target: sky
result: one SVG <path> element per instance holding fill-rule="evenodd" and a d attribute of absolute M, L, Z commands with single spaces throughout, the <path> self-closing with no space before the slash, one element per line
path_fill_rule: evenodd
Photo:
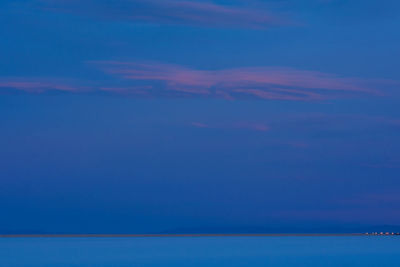
<path fill-rule="evenodd" d="M 0 188 L 0 232 L 34 231 L 76 233 L 150 233 L 180 229 L 286 226 L 365 225 L 400 225 L 400 153 L 400 22 L 400 1 L 354 0 L 234 0 L 228 1 L 170 0 L 1 0 L 0 5 Z"/>

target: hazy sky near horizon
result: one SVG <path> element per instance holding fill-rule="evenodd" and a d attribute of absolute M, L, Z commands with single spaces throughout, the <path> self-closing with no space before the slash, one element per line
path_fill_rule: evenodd
<path fill-rule="evenodd" d="M 224 0 L 218 1 L 182 0 L 4 0 L 0 2 L 0 185 L 0 231 L 27 230 L 69 232 L 149 232 L 178 228 L 254 226 L 305 223 L 318 226 L 329 224 L 400 224 L 400 107 L 400 22 L 400 1 L 354 0 Z"/>

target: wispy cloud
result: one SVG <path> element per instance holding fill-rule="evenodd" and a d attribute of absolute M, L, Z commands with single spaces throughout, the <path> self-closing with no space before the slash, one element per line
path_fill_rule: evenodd
<path fill-rule="evenodd" d="M 177 65 L 156 63 L 143 63 L 110 61 L 92 62 L 106 72 L 126 81 L 145 83 L 149 86 L 145 92 L 150 95 L 159 96 L 204 97 L 231 99 L 244 98 L 272 99 L 277 100 L 318 100 L 342 97 L 353 94 L 371 94 L 380 95 L 379 91 L 366 80 L 355 78 L 347 78 L 325 73 L 284 68 L 259 67 L 218 70 L 196 70 Z M 131 89 L 127 86 L 122 88 L 115 88 L 116 91 L 129 93 Z M 132 89 L 132 94 L 136 94 L 136 90 Z"/>
<path fill-rule="evenodd" d="M 255 28 L 263 29 L 279 25 L 288 24 L 288 22 L 264 10 L 228 5 L 222 5 L 207 1 L 173 0 L 116 0 L 112 1 L 104 0 L 38 0 L 42 8 L 50 10 L 67 12 L 100 18 L 122 21 L 144 22 L 158 24 L 171 24 L 216 27 L 232 27 Z"/>
<path fill-rule="evenodd" d="M 266 132 L 270 130 L 270 127 L 267 125 L 263 123 L 240 123 L 236 125 L 240 128 L 250 129 L 255 131 Z"/>
<path fill-rule="evenodd" d="M 83 92 L 92 90 L 88 87 L 68 85 L 68 84 L 61 82 L 50 81 L 47 79 L 34 79 L 30 78 L 18 79 L 13 78 L 7 79 L 4 78 L 0 80 L 0 89 L 7 90 L 7 89 L 11 90 L 15 90 L 22 91 L 29 93 L 42 93 L 50 91 L 68 92 L 75 93 Z"/>
<path fill-rule="evenodd" d="M 377 81 L 354 78 L 347 78 L 325 73 L 284 68 L 261 67 L 214 70 L 197 70 L 177 65 L 156 63 L 139 63 L 112 61 L 96 61 L 90 63 L 101 70 L 104 74 L 113 76 L 104 83 L 97 81 L 74 80 L 62 78 L 0 78 L 0 89 L 22 91 L 30 93 L 41 93 L 53 91 L 72 93 L 103 93 L 134 97 L 163 98 L 214 98 L 234 100 L 240 99 L 282 100 L 295 101 L 316 101 L 354 96 L 373 95 L 383 95 L 376 89 L 388 84 L 393 85 L 393 81 Z M 390 125 L 396 125 L 400 123 L 396 120 L 391 120 Z M 377 118 L 380 122 L 383 118 Z"/>
<path fill-rule="evenodd" d="M 210 125 L 204 123 L 198 122 L 192 122 L 191 125 L 198 128 L 211 128 Z"/>

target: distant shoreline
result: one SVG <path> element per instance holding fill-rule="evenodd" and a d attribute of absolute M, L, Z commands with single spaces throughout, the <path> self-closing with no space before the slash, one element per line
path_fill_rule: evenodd
<path fill-rule="evenodd" d="M 0 234 L 0 238 L 134 238 L 136 237 L 140 238 L 145 237 L 286 237 L 304 237 L 337 236 L 395 236 L 391 234 L 376 235 L 363 233 L 277 233 L 275 234 Z"/>

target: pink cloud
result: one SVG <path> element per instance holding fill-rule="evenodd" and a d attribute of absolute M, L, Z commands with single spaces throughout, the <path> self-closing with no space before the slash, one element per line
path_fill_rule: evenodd
<path fill-rule="evenodd" d="M 265 132 L 270 130 L 270 128 L 267 124 L 261 123 L 239 123 L 235 125 L 236 128 L 249 129 L 255 131 Z"/>
<path fill-rule="evenodd" d="M 209 125 L 205 124 L 206 123 L 192 122 L 191 125 L 198 128 L 209 128 Z"/>
<path fill-rule="evenodd" d="M 0 88 L 17 90 L 32 93 L 38 93 L 54 91 L 74 93 L 91 92 L 102 92 L 126 96 L 156 98 L 168 97 L 209 98 L 217 98 L 233 100 L 238 99 L 288 100 L 293 101 L 314 101 L 364 95 L 382 95 L 377 89 L 377 84 L 384 85 L 394 85 L 396 81 L 381 81 L 342 77 L 336 75 L 317 72 L 290 69 L 265 67 L 226 69 L 220 70 L 202 70 L 192 69 L 177 65 L 154 63 L 142 63 L 111 61 L 91 62 L 106 73 L 114 76 L 115 80 L 108 80 L 106 84 L 101 84 L 91 81 L 74 81 L 62 79 L 38 78 L 0 78 Z M 398 120 L 391 120 L 390 125 L 399 125 Z M 262 126 L 252 126 L 262 131 Z M 90 86 L 82 86 L 82 84 L 90 84 Z"/>
<path fill-rule="evenodd" d="M 39 80 L 37 79 L 14 79 L 6 80 L 2 79 L 4 80 L 0 80 L 0 89 L 9 89 L 27 92 L 30 93 L 41 93 L 49 91 L 71 92 L 75 93 L 89 90 L 89 87 L 76 86 L 72 86 L 59 82 Z"/>
<path fill-rule="evenodd" d="M 121 95 L 132 96 L 151 97 L 150 93 L 149 93 L 152 88 L 152 86 L 133 86 L 129 87 L 124 87 L 126 88 L 118 87 L 99 87 L 99 91 L 114 93 Z"/>
<path fill-rule="evenodd" d="M 361 79 L 342 77 L 335 75 L 312 71 L 307 71 L 284 68 L 258 67 L 252 68 L 241 68 L 221 70 L 198 70 L 170 64 L 105 61 L 94 63 L 106 72 L 128 81 L 155 83 L 164 90 L 158 90 L 157 94 L 222 98 L 230 99 L 243 98 L 250 98 L 284 100 L 317 100 L 335 98 L 357 94 L 370 94 L 381 95 L 370 81 Z"/>
<path fill-rule="evenodd" d="M 171 24 L 201 26 L 214 27 L 228 27 L 253 28 L 264 29 L 273 26 L 289 24 L 286 21 L 261 9 L 254 9 L 241 6 L 225 5 L 218 4 L 208 1 L 168 0 L 116 0 L 112 1 L 100 0 L 38 0 L 41 7 L 48 10 L 68 12 L 83 15 L 105 19 L 163 24 Z"/>

